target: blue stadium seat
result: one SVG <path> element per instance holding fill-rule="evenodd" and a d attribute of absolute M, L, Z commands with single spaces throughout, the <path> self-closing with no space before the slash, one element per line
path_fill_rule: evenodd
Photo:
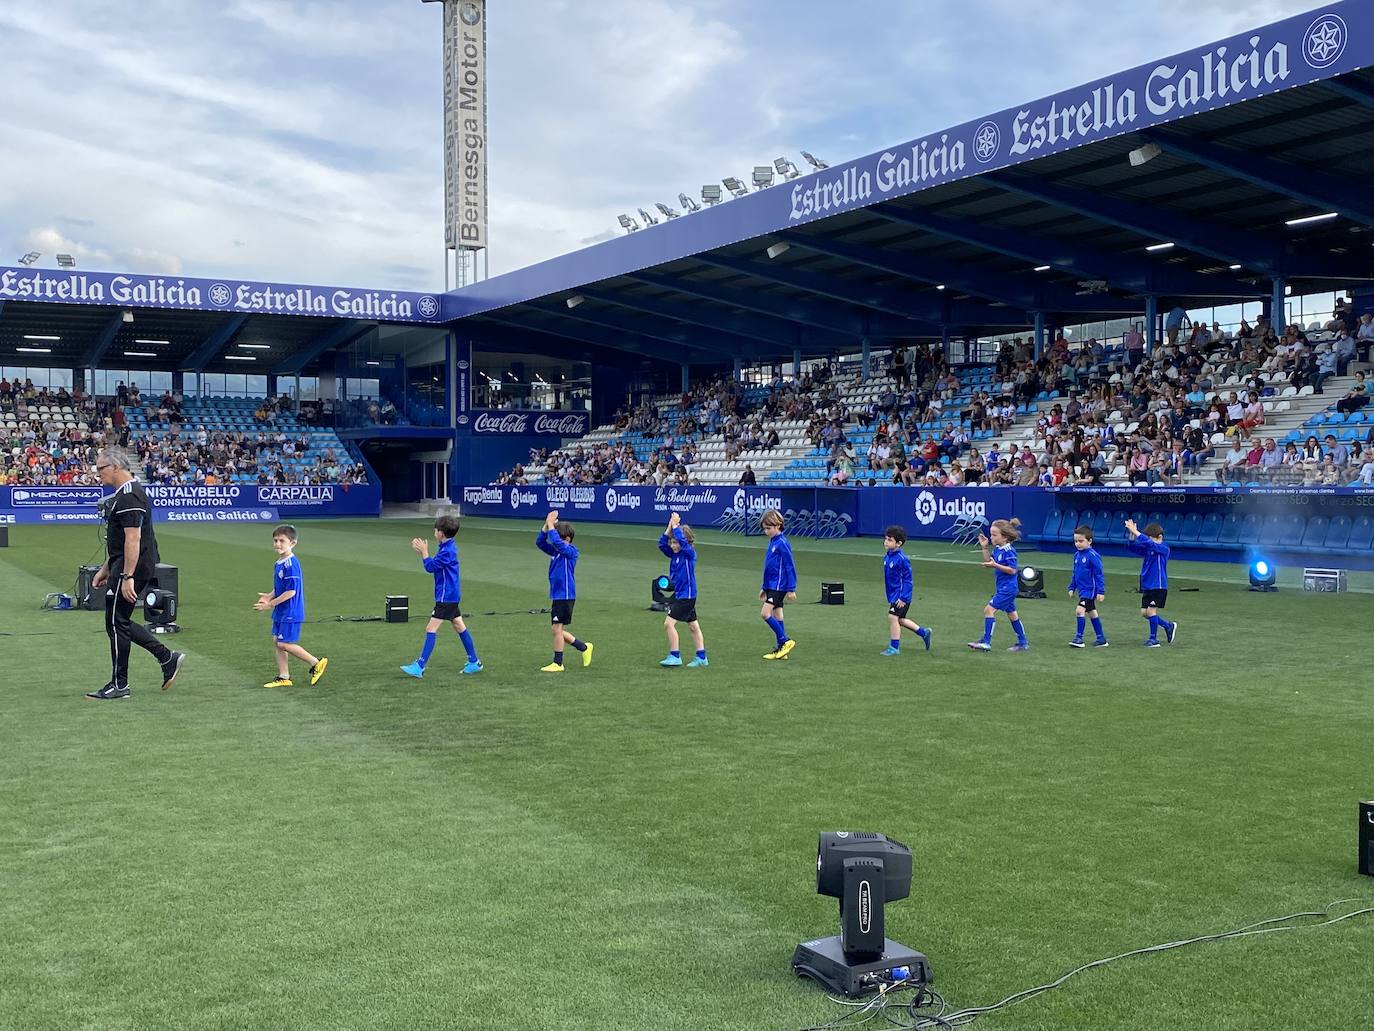
<path fill-rule="evenodd" d="M 1260 527 L 1256 543 L 1264 547 L 1273 547 L 1278 545 L 1282 534 L 1285 517 L 1276 514 L 1272 514 L 1264 517 Z"/>
<path fill-rule="evenodd" d="M 1352 520 L 1349 516 L 1339 515 L 1331 519 L 1329 528 L 1322 544 L 1323 550 L 1334 551 L 1341 551 L 1346 550 L 1351 533 Z"/>
<path fill-rule="evenodd" d="M 1170 512 L 1164 516 L 1162 523 L 1166 542 L 1179 540 L 1184 520 L 1183 514 L 1179 512 Z"/>
<path fill-rule="evenodd" d="M 1246 520 L 1250 521 L 1249 530 L 1253 533 L 1258 519 L 1252 515 L 1243 518 L 1234 513 L 1228 513 L 1224 516 L 1217 540 L 1217 545 L 1224 547 L 1230 547 L 1238 545 L 1242 531 L 1246 529 Z"/>
<path fill-rule="evenodd" d="M 1090 509 L 1087 509 L 1077 512 L 1071 526 L 1067 521 L 1061 529 L 1061 539 L 1066 540 L 1071 540 L 1073 530 L 1077 525 L 1082 524 L 1092 526 L 1093 522 L 1096 517 L 1096 512 Z"/>
<path fill-rule="evenodd" d="M 1218 538 L 1223 524 L 1223 517 L 1220 513 L 1214 512 L 1208 514 L 1202 521 L 1202 525 L 1197 538 L 1198 543 L 1204 545 L 1214 545 L 1218 542 Z"/>
<path fill-rule="evenodd" d="M 1364 551 L 1374 547 L 1374 517 L 1367 515 L 1362 515 L 1353 520 L 1349 537 L 1344 550 L 1349 551 Z"/>
<path fill-rule="evenodd" d="M 1299 544 L 1305 550 L 1311 550 L 1323 547 L 1330 528 L 1330 519 L 1325 516 L 1313 516 L 1306 520 Z"/>
<path fill-rule="evenodd" d="M 1203 518 L 1200 512 L 1191 512 L 1182 518 L 1181 523 L 1174 534 L 1174 538 L 1181 543 L 1190 544 L 1198 542 L 1203 526 Z"/>
<path fill-rule="evenodd" d="M 1095 539 L 1108 537 L 1119 516 L 1109 510 L 1101 510 L 1096 513 L 1091 524 Z"/>
<path fill-rule="evenodd" d="M 1302 544 L 1308 521 L 1306 517 L 1295 514 L 1283 516 L 1280 536 L 1278 542 L 1280 547 L 1295 548 Z"/>
<path fill-rule="evenodd" d="M 1067 512 L 1059 509 L 1052 509 L 1047 515 L 1041 534 L 1042 539 L 1050 541 L 1058 540 L 1061 527 Z"/>

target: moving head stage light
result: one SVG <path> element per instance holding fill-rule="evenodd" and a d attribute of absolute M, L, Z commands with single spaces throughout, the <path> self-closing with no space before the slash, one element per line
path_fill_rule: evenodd
<path fill-rule="evenodd" d="M 828 990 L 852 997 L 873 992 L 899 982 L 927 984 L 933 979 L 928 957 L 885 937 L 884 904 L 906 898 L 910 893 L 913 855 L 907 846 L 878 833 L 841 831 L 820 833 L 816 861 L 816 893 L 840 899 L 841 934 L 798 944 L 790 963 L 795 974 L 815 979 Z"/>

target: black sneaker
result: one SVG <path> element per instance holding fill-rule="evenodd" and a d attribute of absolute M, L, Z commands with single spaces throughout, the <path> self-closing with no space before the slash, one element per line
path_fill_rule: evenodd
<path fill-rule="evenodd" d="M 186 659 L 186 655 L 180 652 L 172 651 L 168 661 L 162 665 L 163 682 L 160 688 L 164 691 L 168 690 L 178 675 Z"/>
<path fill-rule="evenodd" d="M 130 697 L 130 689 L 126 686 L 120 687 L 112 683 L 109 683 L 99 690 L 87 693 L 84 697 L 94 700 L 118 700 Z"/>

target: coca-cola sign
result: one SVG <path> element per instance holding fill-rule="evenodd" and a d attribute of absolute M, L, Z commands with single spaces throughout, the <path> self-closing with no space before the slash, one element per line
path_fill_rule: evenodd
<path fill-rule="evenodd" d="M 544 436 L 571 437 L 584 435 L 588 429 L 588 416 L 584 413 L 513 411 L 481 411 L 476 413 L 472 423 L 473 433 L 488 435 L 523 435 L 530 434 Z"/>

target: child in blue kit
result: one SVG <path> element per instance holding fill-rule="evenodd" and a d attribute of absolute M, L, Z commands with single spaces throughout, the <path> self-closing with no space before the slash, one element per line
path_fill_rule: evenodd
<path fill-rule="evenodd" d="M 1139 582 L 1141 593 L 1141 616 L 1147 620 L 1149 627 L 1149 637 L 1144 643 L 1144 647 L 1159 648 L 1158 631 L 1163 629 L 1167 643 L 1172 644 L 1177 641 L 1178 623 L 1167 620 L 1158 613 L 1167 604 L 1168 582 L 1167 566 L 1170 549 L 1163 541 L 1163 528 L 1157 523 L 1149 523 L 1141 533 L 1134 521 L 1129 519 L 1124 522 L 1130 550 L 1142 556 L 1142 565 Z"/>
<path fill-rule="evenodd" d="M 677 622 L 686 622 L 693 638 L 695 657 L 686 664 L 689 668 L 701 668 L 709 666 L 703 633 L 699 624 L 696 609 L 697 596 L 696 565 L 697 556 L 694 546 L 694 534 L 690 527 L 681 523 L 680 515 L 674 511 L 670 517 L 666 531 L 660 536 L 659 549 L 670 559 L 669 578 L 673 593 L 664 622 L 669 650 L 668 656 L 659 663 L 666 668 L 683 666 Z"/>
<path fill-rule="evenodd" d="M 785 660 L 794 648 L 795 642 L 787 636 L 784 624 L 784 603 L 796 599 L 797 576 L 790 545 L 784 534 L 784 518 L 778 510 L 770 509 L 763 514 L 760 523 L 762 531 L 768 540 L 760 598 L 764 602 L 759 615 L 774 633 L 776 640 L 776 648 L 763 656 L 767 660 Z"/>
<path fill-rule="evenodd" d="M 1008 648 L 1008 652 L 1024 652 L 1030 649 L 1016 606 L 1017 593 L 1018 559 L 1013 545 L 1020 537 L 1020 519 L 1009 520 L 997 520 L 992 523 L 988 535 L 980 534 L 978 539 L 983 555 L 982 566 L 995 569 L 995 593 L 986 606 L 984 632 L 981 640 L 967 644 L 971 650 L 986 652 L 990 651 L 998 611 L 1006 612 L 1018 642 Z"/>
<path fill-rule="evenodd" d="M 317 658 L 298 644 L 305 615 L 303 577 L 299 561 L 293 553 L 299 537 L 294 526 L 284 523 L 272 531 L 272 546 L 278 557 L 273 570 L 273 590 L 269 593 L 260 593 L 254 607 L 259 611 L 271 611 L 274 651 L 278 672 L 276 679 L 263 684 L 264 688 L 290 687 L 293 683 L 289 675 L 288 656 L 293 655 L 309 663 L 310 685 L 317 684 L 328 666 L 328 658 Z"/>
<path fill-rule="evenodd" d="M 578 549 L 571 543 L 576 531 L 571 523 L 559 522 L 557 509 L 548 513 L 543 526 L 536 538 L 536 546 L 551 557 L 548 570 L 553 646 L 553 662 L 541 668 L 541 672 L 564 672 L 564 647 L 568 644 L 581 653 L 583 667 L 591 665 L 594 645 L 580 640 L 566 629 L 573 623 L 573 611 L 576 600 L 575 570 L 579 555 Z"/>
<path fill-rule="evenodd" d="M 900 654 L 900 633 L 904 626 L 921 638 L 927 651 L 931 648 L 932 631 L 927 627 L 922 627 L 907 616 L 913 597 L 913 577 L 910 561 L 902 549 L 906 539 L 905 529 L 898 525 L 891 525 L 885 531 L 884 579 L 889 621 L 889 645 L 881 654 L 885 656 L 895 656 Z"/>
<path fill-rule="evenodd" d="M 1105 576 L 1100 556 L 1093 546 L 1093 531 L 1089 525 L 1080 525 L 1074 529 L 1074 541 L 1075 551 L 1073 569 L 1068 589 L 1071 596 L 1077 596 L 1078 602 L 1075 610 L 1077 622 L 1075 635 L 1069 646 L 1080 649 L 1085 647 L 1083 639 L 1086 619 L 1089 613 L 1096 636 L 1095 647 L 1102 648 L 1109 646 L 1097 609 L 1097 604 L 1105 599 Z"/>
<path fill-rule="evenodd" d="M 434 576 L 434 604 L 420 657 L 412 663 L 401 667 L 402 671 L 413 677 L 422 678 L 437 641 L 437 631 L 444 622 L 450 622 L 463 644 L 467 655 L 467 661 L 462 671 L 466 676 L 481 673 L 484 668 L 477 654 L 473 640 L 460 611 L 461 585 L 458 553 L 454 539 L 460 525 L 457 515 L 441 515 L 434 521 L 434 537 L 439 543 L 435 555 L 430 558 L 428 542 L 419 537 L 412 539 L 411 546 L 421 557 L 424 570 Z"/>

